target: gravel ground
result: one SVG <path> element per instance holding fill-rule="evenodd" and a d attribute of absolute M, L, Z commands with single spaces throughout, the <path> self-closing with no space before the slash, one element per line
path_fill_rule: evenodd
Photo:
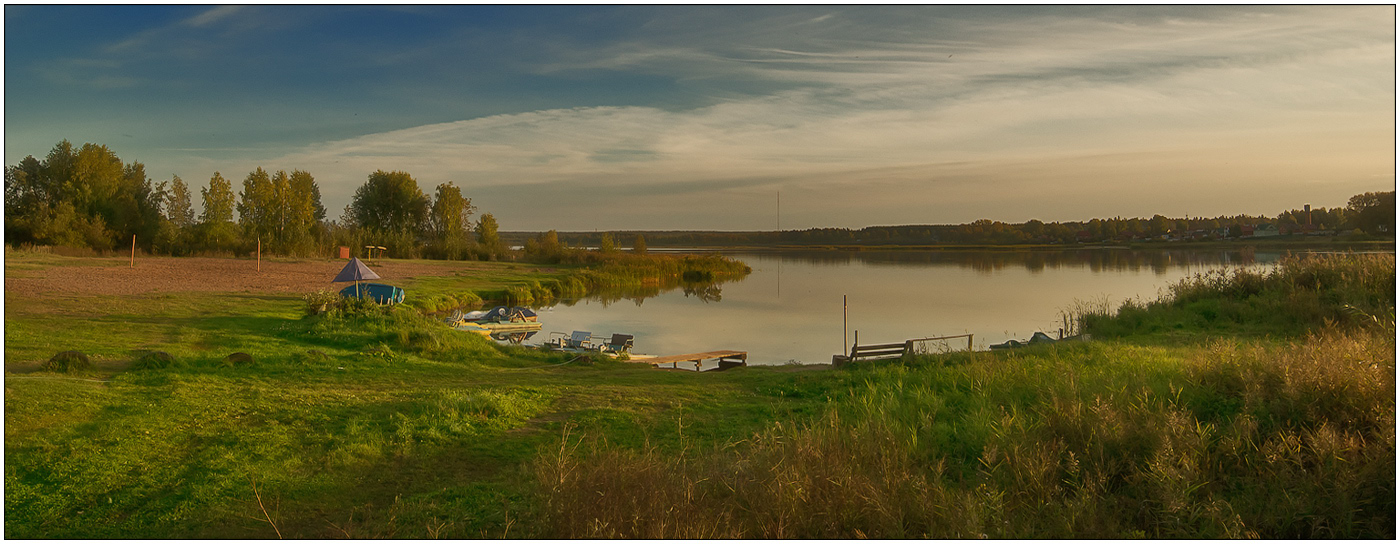
<path fill-rule="evenodd" d="M 56 294 L 127 295 L 161 292 L 259 292 L 304 293 L 322 289 L 339 289 L 349 284 L 329 282 L 346 265 L 344 260 L 281 262 L 262 261 L 260 272 L 256 261 L 239 259 L 146 257 L 137 260 L 134 268 L 124 264 L 117 266 L 57 266 L 38 271 L 25 271 L 14 274 L 6 273 L 5 290 L 12 293 L 19 292 Z M 448 262 L 431 264 L 384 261 L 370 267 L 387 282 L 422 276 L 437 276 L 472 267 L 465 263 Z"/>

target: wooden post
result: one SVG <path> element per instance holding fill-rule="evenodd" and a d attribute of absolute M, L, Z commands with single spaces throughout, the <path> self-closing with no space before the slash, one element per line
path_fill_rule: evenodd
<path fill-rule="evenodd" d="M 261 247 L 260 242 L 260 238 L 259 236 L 257 247 L 257 269 L 259 273 L 260 271 L 260 249 Z"/>
<path fill-rule="evenodd" d="M 853 357 L 856 351 L 856 345 L 857 347 L 859 342 L 858 329 L 854 333 L 854 342 L 852 345 L 850 352 L 850 356 Z"/>
<path fill-rule="evenodd" d="M 973 334 L 969 334 L 968 337 L 968 351 L 971 352 L 973 351 Z"/>
<path fill-rule="evenodd" d="M 847 295 L 843 295 L 843 345 L 844 347 L 848 336 L 848 314 Z"/>
<path fill-rule="evenodd" d="M 136 244 L 136 236 L 137 235 L 133 234 L 132 241 L 131 260 L 130 267 L 134 269 L 134 260 Z"/>

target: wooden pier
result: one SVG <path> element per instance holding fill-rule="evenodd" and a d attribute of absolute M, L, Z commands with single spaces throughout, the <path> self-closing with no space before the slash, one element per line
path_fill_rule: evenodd
<path fill-rule="evenodd" d="M 837 367 L 854 362 L 868 360 L 882 360 L 903 358 L 907 355 L 919 353 L 916 346 L 921 343 L 936 341 L 945 341 L 953 339 L 967 338 L 967 351 L 973 351 L 973 334 L 967 334 L 911 339 L 899 343 L 859 345 L 859 331 L 856 331 L 856 343 L 852 345 L 849 354 L 832 356 L 832 366 Z"/>
<path fill-rule="evenodd" d="M 671 364 L 670 369 L 679 369 L 678 364 L 682 362 L 693 363 L 696 371 L 701 371 L 702 361 L 710 359 L 718 359 L 718 367 L 710 370 L 727 370 L 734 367 L 747 366 L 747 351 L 720 350 L 707 352 L 655 357 L 642 361 L 650 364 L 655 368 L 662 368 L 662 364 Z"/>

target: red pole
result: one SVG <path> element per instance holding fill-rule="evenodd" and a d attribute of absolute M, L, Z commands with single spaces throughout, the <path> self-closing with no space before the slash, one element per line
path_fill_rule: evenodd
<path fill-rule="evenodd" d="M 260 273 L 260 238 L 258 239 L 257 252 L 257 264 L 258 270 Z"/>
<path fill-rule="evenodd" d="M 137 235 L 133 234 L 132 241 L 132 245 L 131 260 L 130 267 L 134 268 L 134 260 L 136 241 L 136 236 Z"/>

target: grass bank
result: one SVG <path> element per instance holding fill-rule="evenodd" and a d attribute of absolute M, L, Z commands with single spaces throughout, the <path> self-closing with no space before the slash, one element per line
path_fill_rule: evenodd
<path fill-rule="evenodd" d="M 684 538 L 1393 538 L 1395 529 L 1394 256 L 1326 256 L 1283 261 L 1276 271 L 1209 274 L 1181 282 L 1161 301 L 1085 318 L 1086 329 L 1111 337 L 1104 341 L 1061 343 L 1006 352 L 944 355 L 844 371 L 845 386 L 827 392 L 831 402 L 812 420 L 779 422 L 727 444 L 675 452 L 618 447 L 572 431 L 534 461 L 552 535 L 575 537 Z M 1197 319 L 1203 300 L 1232 308 L 1225 319 Z M 1167 324 L 1144 332 L 1141 323 Z"/>
<path fill-rule="evenodd" d="M 499 275 L 461 274 L 421 279 L 414 283 L 416 297 L 407 304 L 431 313 L 478 306 L 483 303 L 499 303 L 515 305 L 547 305 L 588 296 L 610 300 L 626 297 L 647 297 L 674 288 L 705 286 L 740 280 L 752 271 L 741 261 L 717 255 L 661 254 L 640 255 L 618 252 L 577 251 L 578 257 L 567 263 L 533 264 L 510 263 Z"/>
<path fill-rule="evenodd" d="M 960 353 L 832 371 L 753 367 L 703 375 L 654 371 L 643 365 L 502 347 L 475 335 L 457 334 L 416 308 L 349 307 L 309 317 L 298 294 L 198 292 L 111 296 L 6 291 L 6 538 L 178 538 L 979 537 L 1394 537 L 1394 265 L 1340 257 L 1304 266 L 1243 298 L 1224 281 L 1179 308 L 1173 299 L 1142 308 L 1158 331 L 1125 324 L 1133 316 L 1100 316 L 1102 341 L 1056 344 L 998 353 Z M 514 263 L 475 263 L 410 283 L 410 293 L 503 293 L 513 286 L 559 279 L 579 269 Z M 39 274 L 59 266 L 125 266 L 125 260 L 6 255 L 8 273 Z M 1321 311 L 1293 328 L 1254 330 L 1249 312 L 1271 312 L 1280 297 Z M 1222 303 L 1243 304 L 1238 323 L 1169 317 L 1217 292 Z M 40 362 L 65 349 L 90 354 L 94 368 L 70 373 L 41 370 Z M 172 365 L 137 365 L 150 350 L 169 353 Z M 1370 317 L 1342 321 L 1333 310 L 1351 305 Z M 1277 295 L 1274 283 L 1296 285 L 1295 295 Z M 248 353 L 252 361 L 226 359 L 233 352 Z M 1298 282 L 1310 270 L 1318 281 Z"/>

